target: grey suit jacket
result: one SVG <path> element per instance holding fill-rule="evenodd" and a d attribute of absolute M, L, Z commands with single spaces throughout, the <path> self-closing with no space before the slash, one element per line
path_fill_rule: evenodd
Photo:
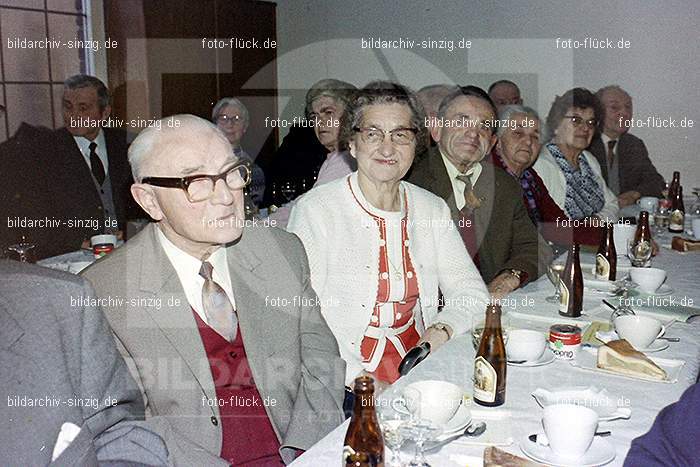
<path fill-rule="evenodd" d="M 618 140 L 617 152 L 619 171 L 619 178 L 620 192 L 615 195 L 629 191 L 638 191 L 643 196 L 661 197 L 661 191 L 664 186 L 664 178 L 658 172 L 651 161 L 646 147 L 642 140 L 628 133 L 624 133 Z M 588 149 L 596 158 L 600 165 L 603 177 L 608 183 L 607 151 L 599 134 L 595 134 Z"/>
<path fill-rule="evenodd" d="M 481 201 L 481 206 L 474 211 L 474 221 L 479 259 L 479 268 L 484 281 L 488 284 L 501 270 L 513 268 L 527 273 L 529 281 L 533 281 L 543 274 L 552 257 L 551 249 L 540 235 L 528 215 L 522 200 L 522 191 L 517 182 L 505 172 L 486 161 L 481 161 L 482 172 L 474 187 L 475 194 Z M 408 181 L 424 188 L 443 198 L 447 203 L 456 222 L 460 217 L 448 173 L 438 149 L 433 147 L 412 169 Z"/>
<path fill-rule="evenodd" d="M 345 364 L 340 358 L 336 341 L 321 314 L 315 293 L 310 284 L 307 258 L 301 243 L 296 236 L 275 228 L 254 227 L 245 229 L 239 241 L 227 247 L 227 255 L 238 315 L 239 327 L 255 382 L 261 396 L 277 402 L 265 407 L 281 445 L 281 454 L 286 463 L 292 461 L 295 449 L 307 449 L 342 422 Z M 205 403 L 216 399 L 215 388 L 206 354 L 190 307 L 177 274 L 157 239 L 157 225 L 151 224 L 121 248 L 85 270 L 84 274 L 94 285 L 99 296 L 113 301 L 105 306 L 105 312 L 123 354 L 143 392 L 147 420 L 165 440 L 175 465 L 228 465 L 220 456 L 222 444 L 222 433 L 218 406 Z"/>
<path fill-rule="evenodd" d="M 144 407 L 137 387 L 115 346 L 107 323 L 100 309 L 85 303 L 85 299 L 95 294 L 87 281 L 76 276 L 16 262 L 0 261 L 0 402 L 0 465 L 65 465 L 167 465 L 167 451 L 161 438 L 144 427 L 144 423 L 131 420 L 143 419 Z M 80 433 L 55 461 L 51 462 L 52 453 L 62 426 L 67 421 L 81 428 Z"/>

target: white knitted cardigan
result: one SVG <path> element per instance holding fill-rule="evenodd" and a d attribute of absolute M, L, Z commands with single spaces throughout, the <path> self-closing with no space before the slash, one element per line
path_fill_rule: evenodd
<path fill-rule="evenodd" d="M 311 274 L 311 283 L 321 302 L 321 311 L 338 342 L 341 356 L 347 362 L 346 385 L 350 383 L 363 368 L 360 347 L 361 342 L 370 320 L 378 289 L 380 233 L 376 223 L 354 198 L 350 186 L 356 194 L 359 190 L 356 173 L 313 189 L 300 199 L 291 213 L 288 230 L 299 236 L 307 252 Z M 409 253 L 417 275 L 420 298 L 420 315 L 415 317 L 420 333 L 436 321 L 449 325 L 457 335 L 467 332 L 472 324 L 472 315 L 483 317 L 489 296 L 486 287 L 465 248 L 445 202 L 434 194 L 407 182 L 400 182 L 408 201 L 408 223 Z M 445 305 L 438 314 L 438 286 L 443 295 Z"/>

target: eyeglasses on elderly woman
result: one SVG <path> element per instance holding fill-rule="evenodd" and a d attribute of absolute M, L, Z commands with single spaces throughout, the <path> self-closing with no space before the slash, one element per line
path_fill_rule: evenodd
<path fill-rule="evenodd" d="M 565 115 L 563 118 L 569 119 L 574 127 L 579 127 L 584 123 L 588 128 L 593 129 L 597 126 L 597 120 L 595 119 L 584 120 L 582 117 L 573 115 Z"/>
<path fill-rule="evenodd" d="M 397 128 L 389 131 L 371 127 L 353 127 L 353 131 L 360 133 L 362 141 L 368 144 L 382 144 L 386 135 L 389 134 L 392 142 L 398 145 L 408 145 L 412 143 L 416 140 L 416 134 L 418 133 L 418 129 L 414 128 Z"/>

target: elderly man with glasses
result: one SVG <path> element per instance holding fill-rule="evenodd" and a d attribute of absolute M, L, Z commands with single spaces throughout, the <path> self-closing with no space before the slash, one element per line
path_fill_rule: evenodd
<path fill-rule="evenodd" d="M 457 90 L 444 99 L 439 107 L 437 124 L 430 129 L 438 146 L 414 166 L 409 181 L 438 195 L 446 201 L 466 247 L 494 298 L 499 299 L 521 286 L 543 274 L 551 256 L 551 251 L 530 220 L 522 200 L 521 190 L 517 182 L 501 169 L 483 160 L 495 144 L 496 108 L 486 92 L 476 86 L 467 86 Z"/>
<path fill-rule="evenodd" d="M 308 264 L 303 247 L 297 237 L 277 229 L 249 226 L 244 219 L 243 188 L 251 181 L 248 166 L 237 158 L 225 136 L 211 123 L 192 115 L 177 115 L 160 120 L 162 124 L 145 130 L 131 143 L 129 158 L 136 183 L 130 188 L 133 196 L 155 221 L 120 249 L 85 271 L 85 276 L 94 284 L 120 349 L 143 393 L 147 419 L 165 441 L 175 465 L 273 465 L 291 461 L 299 450 L 307 449 L 341 422 L 345 365 L 338 355 L 338 345 L 320 313 L 318 300 L 310 285 Z"/>

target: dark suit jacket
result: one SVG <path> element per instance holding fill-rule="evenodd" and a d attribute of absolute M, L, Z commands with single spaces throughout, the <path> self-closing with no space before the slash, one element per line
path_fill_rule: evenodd
<path fill-rule="evenodd" d="M 1 214 L 4 222 L 6 217 L 11 219 L 50 220 L 60 225 L 31 227 L 15 226 L 6 229 L 0 236 L 1 247 L 18 242 L 22 236 L 37 246 L 37 255 L 39 259 L 79 249 L 83 240 L 102 232 L 104 221 L 102 202 L 90 170 L 73 138 L 65 128 L 53 130 L 23 124 L 13 138 L 0 146 L 0 175 L 7 183 L 0 187 Z M 123 228 L 127 218 L 138 217 L 138 213 L 129 191 L 132 180 L 130 167 L 127 158 L 127 133 L 121 130 L 105 128 L 104 132 L 109 162 L 108 175 L 111 181 L 116 214 L 119 227 Z"/>
<path fill-rule="evenodd" d="M 0 260 L 0 414 L 0 465 L 38 465 L 67 466 L 167 464 L 167 451 L 161 438 L 147 428 L 143 421 L 144 407 L 137 387 L 115 346 L 106 320 L 100 309 L 85 303 L 85 299 L 95 295 L 85 280 L 73 275 L 16 262 Z M 62 424 L 68 422 L 77 425 L 82 430 L 60 456 L 51 464 L 51 458 Z M 28 401 L 43 401 L 43 406 L 27 406 Z M 112 403 L 105 404 L 107 397 Z"/>
<path fill-rule="evenodd" d="M 619 139 L 617 145 L 617 153 L 619 169 L 620 194 L 629 191 L 638 191 L 643 196 L 662 197 L 661 192 L 664 186 L 664 178 L 657 171 L 649 157 L 647 149 L 643 141 L 635 136 L 625 132 Z M 588 149 L 596 158 L 600 165 L 603 177 L 607 184 L 608 180 L 607 157 L 607 149 L 603 143 L 599 133 L 597 133 L 592 140 Z"/>
<path fill-rule="evenodd" d="M 539 234 L 529 217 L 522 201 L 522 190 L 516 181 L 502 170 L 482 160 L 482 172 L 474 188 L 476 196 L 481 199 L 481 206 L 474 211 L 474 223 L 477 240 L 481 276 L 487 284 L 502 270 L 513 268 L 527 273 L 529 282 L 544 274 L 551 259 L 552 251 Z M 455 220 L 459 218 L 452 185 L 438 149 L 433 147 L 430 152 L 413 166 L 409 181 L 424 188 L 443 198 L 449 206 Z"/>
<path fill-rule="evenodd" d="M 311 287 L 305 250 L 296 236 L 276 228 L 254 227 L 245 229 L 239 242 L 226 247 L 240 330 L 255 383 L 262 398 L 274 399 L 277 403 L 266 407 L 269 418 L 281 444 L 282 458 L 289 463 L 294 457 L 294 448 L 306 450 L 343 421 L 342 404 L 344 393 L 345 362 L 339 357 L 338 345 L 320 312 L 316 294 Z M 100 297 L 121 297 L 122 303 L 115 301 L 104 308 L 120 349 L 141 389 L 145 400 L 147 420 L 165 440 L 173 462 L 182 466 L 227 465 L 219 456 L 223 439 L 219 408 L 202 402 L 215 400 L 216 392 L 205 350 L 190 306 L 177 274 L 157 238 L 157 225 L 151 224 L 113 253 L 86 269 L 83 273 L 94 285 Z"/>

